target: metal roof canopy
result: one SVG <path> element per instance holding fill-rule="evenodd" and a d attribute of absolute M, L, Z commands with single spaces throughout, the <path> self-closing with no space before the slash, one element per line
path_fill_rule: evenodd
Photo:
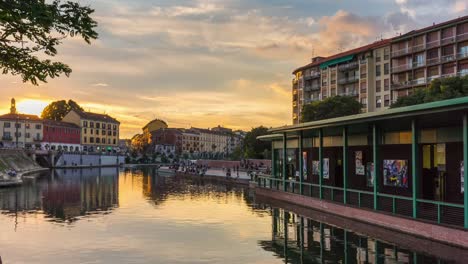
<path fill-rule="evenodd" d="M 370 130 L 370 125 L 376 123 L 386 131 L 402 131 L 411 129 L 411 120 L 417 118 L 421 128 L 431 128 L 458 125 L 462 125 L 462 116 L 464 112 L 468 111 L 468 96 L 459 98 L 452 99 L 404 107 L 396 108 L 378 112 L 372 112 L 342 117 L 329 119 L 270 129 L 273 134 L 257 137 L 261 140 L 275 140 L 282 139 L 282 134 L 287 133 L 288 137 L 297 136 L 301 130 L 304 137 L 308 137 L 317 136 L 319 128 L 323 129 L 325 135 L 340 135 L 341 131 L 340 127 L 348 126 L 350 134 L 364 133 Z"/>
<path fill-rule="evenodd" d="M 354 57 L 354 55 L 349 55 L 342 57 L 330 60 L 330 61 L 325 62 L 321 64 L 320 65 L 320 69 L 324 69 L 330 66 L 345 62 L 352 60 Z"/>

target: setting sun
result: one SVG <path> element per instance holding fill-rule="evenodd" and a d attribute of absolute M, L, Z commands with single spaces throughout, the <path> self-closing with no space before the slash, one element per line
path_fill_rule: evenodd
<path fill-rule="evenodd" d="M 48 102 L 34 99 L 26 99 L 18 102 L 17 103 L 17 109 L 19 113 L 30 114 L 32 114 L 40 116 L 42 111 L 48 104 Z"/>

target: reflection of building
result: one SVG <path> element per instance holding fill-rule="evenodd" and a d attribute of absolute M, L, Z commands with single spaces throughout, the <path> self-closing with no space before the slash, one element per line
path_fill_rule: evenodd
<path fill-rule="evenodd" d="M 51 120 L 43 120 L 43 137 L 42 148 L 47 150 L 51 149 L 52 150 L 79 151 L 81 150 L 80 140 L 81 138 L 81 131 L 80 127 L 74 124 L 70 123 L 63 122 Z"/>
<path fill-rule="evenodd" d="M 288 263 L 385 263 L 389 262 L 402 263 L 407 263 L 409 259 L 418 257 L 416 253 L 355 233 L 296 215 L 280 209 L 272 209 L 272 239 L 267 241 L 260 241 L 261 247 L 268 251 L 274 252 Z M 437 262 L 437 259 L 427 256 L 420 256 L 424 260 L 430 262 Z"/>
<path fill-rule="evenodd" d="M 8 147 L 31 148 L 40 148 L 43 136 L 42 121 L 38 116 L 22 114 L 17 113 L 15 99 L 12 99 L 10 113 L 6 114 L 0 116 L 0 147 Z"/>
<path fill-rule="evenodd" d="M 39 180 L 15 189 L 0 189 L 0 209 L 6 210 L 10 213 L 24 211 L 42 211 L 56 221 L 76 221 L 78 216 L 84 216 L 92 214 L 104 213 L 112 209 L 119 205 L 118 178 L 118 168 L 94 168 L 92 169 L 78 169 L 56 170 L 50 175 L 51 181 L 47 179 Z"/>
<path fill-rule="evenodd" d="M 109 151 L 117 150 L 119 138 L 119 130 L 120 122 L 106 114 L 100 114 L 75 110 L 71 110 L 63 119 L 62 121 L 75 124 L 81 127 L 81 142 L 84 151 Z"/>

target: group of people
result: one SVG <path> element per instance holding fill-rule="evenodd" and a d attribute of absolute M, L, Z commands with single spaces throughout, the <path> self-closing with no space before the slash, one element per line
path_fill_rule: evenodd
<path fill-rule="evenodd" d="M 204 176 L 209 168 L 207 165 L 200 165 L 192 163 L 190 164 L 177 165 L 176 171 L 179 171 L 179 169 L 185 174 L 194 174 L 202 176 Z"/>

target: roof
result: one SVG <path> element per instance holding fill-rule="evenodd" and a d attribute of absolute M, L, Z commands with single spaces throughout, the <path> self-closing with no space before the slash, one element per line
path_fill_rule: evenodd
<path fill-rule="evenodd" d="M 398 36 L 392 39 L 393 41 L 397 41 L 408 38 L 408 37 L 424 33 L 428 31 L 430 31 L 438 29 L 442 27 L 449 26 L 456 23 L 463 21 L 468 20 L 468 15 L 461 17 L 447 21 L 438 24 L 434 24 L 430 26 L 423 28 L 415 30 L 413 30 L 404 34 L 400 36 Z"/>
<path fill-rule="evenodd" d="M 69 128 L 80 129 L 80 127 L 78 125 L 71 123 L 60 121 L 52 120 L 48 119 L 44 119 L 43 122 L 46 125 L 61 127 L 65 127 Z"/>
<path fill-rule="evenodd" d="M 392 39 L 382 39 L 384 40 L 377 41 L 370 44 L 366 45 L 353 49 L 330 56 L 317 62 L 314 62 L 301 67 L 293 71 L 293 74 L 301 70 L 315 66 L 319 66 L 321 64 L 328 62 L 328 61 L 351 55 L 353 55 L 384 46 L 390 43 Z"/>
<path fill-rule="evenodd" d="M 28 120 L 37 121 L 41 121 L 43 120 L 36 115 L 20 114 L 16 114 L 8 113 L 10 114 L 5 114 L 0 116 L 0 119 L 7 120 Z"/>
<path fill-rule="evenodd" d="M 146 124 L 143 128 L 143 130 L 148 127 L 151 123 L 160 122 L 167 126 L 167 123 L 163 120 L 159 119 L 155 119 L 151 121 Z"/>
<path fill-rule="evenodd" d="M 447 111 L 463 109 L 468 109 L 468 96 L 458 98 L 434 102 L 397 108 L 376 112 L 371 112 L 335 118 L 303 123 L 295 125 L 279 127 L 268 130 L 273 133 L 281 133 L 304 130 L 307 129 L 315 129 L 327 127 L 333 127 L 353 124 L 377 121 L 392 118 L 409 117 L 423 114 L 443 112 Z M 271 137 L 273 135 L 267 135 Z"/>
<path fill-rule="evenodd" d="M 91 120 L 104 122 L 108 122 L 120 124 L 120 122 L 114 118 L 113 118 L 106 114 L 101 114 L 89 112 L 82 111 L 76 110 L 71 110 L 77 113 L 81 118 Z"/>

